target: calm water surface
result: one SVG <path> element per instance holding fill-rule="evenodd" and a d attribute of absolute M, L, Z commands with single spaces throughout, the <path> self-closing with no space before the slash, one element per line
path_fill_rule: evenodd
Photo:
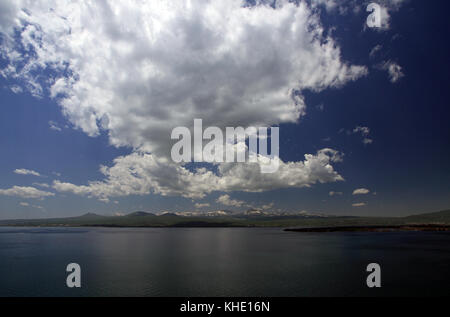
<path fill-rule="evenodd" d="M 284 232 L 280 229 L 240 228 L 146 228 L 140 229 L 80 228 L 0 228 L 0 296 L 348 296 L 411 295 L 450 295 L 450 233 L 302 233 Z M 82 289 L 70 289 L 66 287 L 66 265 L 72 262 L 80 263 L 82 271 Z M 371 262 L 380 263 L 382 270 L 382 289 L 368 289 L 365 282 L 367 275 L 365 268 Z"/>

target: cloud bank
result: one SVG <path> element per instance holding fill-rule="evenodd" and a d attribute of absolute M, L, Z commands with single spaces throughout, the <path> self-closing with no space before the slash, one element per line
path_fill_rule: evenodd
<path fill-rule="evenodd" d="M 111 197 L 134 195 L 146 195 L 152 193 L 165 196 L 174 195 L 197 199 L 205 197 L 205 195 L 215 191 L 229 192 L 233 191 L 260 192 L 271 190 L 275 188 L 283 188 L 294 187 L 298 188 L 309 187 L 314 184 L 343 181 L 343 177 L 336 172 L 331 164 L 342 160 L 338 152 L 330 149 L 319 150 L 316 155 L 307 154 L 304 161 L 296 162 L 279 162 L 279 169 L 277 173 L 261 174 L 259 163 L 246 164 L 224 163 L 217 166 L 217 173 L 202 167 L 190 172 L 186 167 L 174 163 L 168 159 L 145 153 L 133 153 L 129 155 L 116 158 L 112 167 L 102 166 L 101 171 L 105 176 L 105 181 L 94 181 L 86 185 L 76 185 L 55 180 L 52 187 L 59 192 L 69 192 L 90 197 L 94 197 L 106 202 Z"/>
<path fill-rule="evenodd" d="M 46 197 L 54 196 L 55 194 L 51 192 L 42 191 L 37 189 L 33 187 L 29 187 L 13 186 L 12 188 L 6 189 L 0 189 L 0 195 L 3 195 L 17 197 L 28 199 L 42 199 Z"/>

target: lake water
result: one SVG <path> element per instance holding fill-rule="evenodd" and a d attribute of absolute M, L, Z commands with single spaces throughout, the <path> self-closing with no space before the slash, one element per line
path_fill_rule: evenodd
<path fill-rule="evenodd" d="M 0 296 L 347 296 L 412 295 L 450 295 L 450 233 L 305 233 L 285 232 L 280 229 L 244 228 L 153 228 L 132 229 L 119 228 L 0 228 Z M 381 265 L 382 288 L 370 290 L 366 285 L 366 266 L 373 261 Z M 82 285 L 81 289 L 70 289 L 66 287 L 66 265 L 73 262 L 80 264 Z"/>

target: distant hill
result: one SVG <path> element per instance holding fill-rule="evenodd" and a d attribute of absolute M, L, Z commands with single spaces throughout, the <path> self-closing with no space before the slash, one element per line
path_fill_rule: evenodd
<path fill-rule="evenodd" d="M 126 216 L 131 217 L 140 217 L 151 216 L 155 216 L 154 214 L 142 211 L 137 211 L 132 213 L 131 213 Z"/>
<path fill-rule="evenodd" d="M 220 213 L 212 213 L 216 216 L 211 216 L 210 212 L 202 216 L 183 216 L 172 213 L 165 213 L 161 215 L 157 215 L 142 211 L 137 211 L 124 216 L 103 216 L 92 213 L 88 213 L 78 217 L 22 220 L 4 220 L 0 221 L 0 226 L 70 226 L 74 227 L 85 226 L 124 227 L 282 227 L 287 228 L 291 227 L 304 228 L 337 227 L 360 226 L 393 226 L 416 225 L 443 224 L 450 225 L 450 209 L 445 211 L 402 217 L 345 217 L 329 216 L 325 217 L 319 216 L 315 217 L 310 215 L 276 215 L 260 214 L 252 212 L 248 215 L 244 214 L 231 215 Z"/>
<path fill-rule="evenodd" d="M 105 216 L 100 215 L 93 213 L 87 213 L 81 216 L 77 217 L 74 218 L 85 219 L 95 219 L 104 218 Z"/>
<path fill-rule="evenodd" d="M 437 212 L 422 214 L 409 216 L 404 218 L 408 221 L 411 222 L 416 222 L 421 223 L 425 222 L 430 223 L 449 223 L 450 221 L 450 210 L 445 210 Z"/>

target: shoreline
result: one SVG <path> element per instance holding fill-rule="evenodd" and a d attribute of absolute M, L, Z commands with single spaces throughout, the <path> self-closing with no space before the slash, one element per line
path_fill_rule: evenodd
<path fill-rule="evenodd" d="M 211 229 L 218 228 L 243 228 L 262 229 L 266 228 L 279 229 L 286 232 L 313 233 L 351 232 L 450 232 L 450 225 L 442 224 L 422 224 L 400 225 L 375 225 L 353 226 L 339 226 L 317 227 L 292 228 L 280 226 L 258 226 L 219 225 L 205 226 L 199 225 L 185 226 L 176 225 L 164 226 L 142 225 L 138 226 L 116 225 L 103 224 L 87 225 L 82 225 L 60 224 L 56 225 L 46 224 L 41 225 L 0 225 L 0 228 L 126 228 L 130 229 L 159 228 L 175 229 L 180 228 L 206 228 Z"/>
<path fill-rule="evenodd" d="M 304 228 L 287 228 L 282 231 L 293 232 L 316 233 L 337 232 L 403 232 L 407 231 L 432 232 L 450 232 L 450 225 L 428 224 L 415 224 L 411 225 L 399 225 L 377 226 L 348 226 L 326 227 Z"/>

